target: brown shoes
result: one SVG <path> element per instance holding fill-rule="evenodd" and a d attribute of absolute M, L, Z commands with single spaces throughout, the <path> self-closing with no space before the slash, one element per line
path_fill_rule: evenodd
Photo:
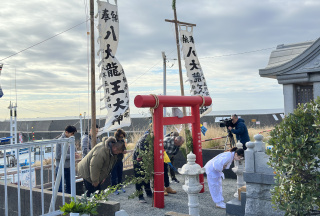
<path fill-rule="evenodd" d="M 177 192 L 170 187 L 165 187 L 164 193 L 167 194 L 165 193 L 169 194 L 168 193 L 172 194 L 176 194 Z"/>
<path fill-rule="evenodd" d="M 168 192 L 167 194 L 166 190 L 164 190 L 164 196 L 168 196 Z"/>

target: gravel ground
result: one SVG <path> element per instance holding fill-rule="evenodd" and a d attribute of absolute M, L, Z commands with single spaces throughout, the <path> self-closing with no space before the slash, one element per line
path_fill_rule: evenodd
<path fill-rule="evenodd" d="M 181 188 L 184 183 L 184 177 L 181 175 L 176 175 L 180 183 L 171 183 L 170 185 L 173 189 L 177 191 L 177 194 L 169 194 L 169 196 L 165 196 L 165 207 L 162 209 L 152 207 L 152 199 L 147 197 L 145 193 L 144 196 L 147 202 L 148 203 L 139 203 L 138 198 L 128 199 L 128 195 L 135 191 L 135 185 L 130 185 L 125 188 L 126 194 L 121 192 L 118 196 L 113 194 L 109 196 L 109 201 L 115 201 L 120 202 L 120 209 L 124 210 L 131 216 L 145 216 L 143 215 L 162 216 L 166 214 L 164 213 L 171 211 L 181 213 L 188 214 L 189 210 L 188 205 L 188 197 L 186 192 Z M 205 193 L 199 193 L 200 215 L 205 216 L 225 216 L 227 212 L 223 209 L 216 208 L 209 191 L 206 176 L 204 180 L 205 184 Z M 224 179 L 223 182 L 223 194 L 225 203 L 234 198 L 234 194 L 236 191 L 236 179 Z"/>

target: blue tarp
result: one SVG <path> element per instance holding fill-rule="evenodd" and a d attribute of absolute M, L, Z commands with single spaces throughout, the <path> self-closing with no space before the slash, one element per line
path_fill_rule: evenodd
<path fill-rule="evenodd" d="M 11 141 L 9 140 L 13 137 L 11 136 L 9 137 L 4 137 L 0 138 L 0 144 L 2 142 L 6 142 Z"/>

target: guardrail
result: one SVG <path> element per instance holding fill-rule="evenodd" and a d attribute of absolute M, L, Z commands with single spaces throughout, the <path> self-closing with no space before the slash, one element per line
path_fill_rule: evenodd
<path fill-rule="evenodd" d="M 9 215 L 8 209 L 8 182 L 7 177 L 11 174 L 16 171 L 17 178 L 18 208 L 18 215 L 21 216 L 21 197 L 20 190 L 22 170 L 28 170 L 29 174 L 27 174 L 29 178 L 29 187 L 30 195 L 29 199 L 30 205 L 30 216 L 34 215 L 33 210 L 34 206 L 39 205 L 38 203 L 33 204 L 33 198 L 32 194 L 33 188 L 33 180 L 32 173 L 34 169 L 32 166 L 32 156 L 31 158 L 32 149 L 36 147 L 40 147 L 40 159 L 41 167 L 40 165 L 41 181 L 40 179 L 41 185 L 40 184 L 41 192 L 41 209 L 42 215 L 60 215 L 63 213 L 60 211 L 55 209 L 55 203 L 59 186 L 61 179 L 64 183 L 64 172 L 62 172 L 67 153 L 69 147 L 70 145 L 70 168 L 71 190 L 71 196 L 74 197 L 76 196 L 75 178 L 75 141 L 74 137 L 66 139 L 58 139 L 46 141 L 34 142 L 19 144 L 1 145 L 0 150 L 6 155 L 7 151 L 14 149 L 19 153 L 19 149 L 26 148 L 28 149 L 28 155 L 29 163 L 28 169 L 22 169 L 19 160 L 20 155 L 17 153 L 17 166 L 12 168 L 8 168 L 7 160 L 4 157 L 3 161 L 4 165 L 3 169 L 4 183 L 4 215 L 7 216 Z M 51 165 L 43 166 L 43 148 L 47 146 L 51 146 L 51 158 L 55 158 L 54 157 L 53 147 L 59 144 L 63 145 L 59 168 L 55 182 L 54 167 L 54 160 L 51 160 Z M 43 173 L 44 167 L 51 167 L 51 176 L 52 192 L 51 203 L 50 207 L 46 212 L 44 205 L 44 184 Z M 62 187 L 62 206 L 65 202 L 64 195 L 64 187 Z"/>
<path fill-rule="evenodd" d="M 130 169 L 132 168 L 133 170 L 133 162 L 132 158 L 134 151 L 135 150 L 127 150 L 127 154 L 125 154 L 125 156 L 123 160 L 123 169 Z"/>

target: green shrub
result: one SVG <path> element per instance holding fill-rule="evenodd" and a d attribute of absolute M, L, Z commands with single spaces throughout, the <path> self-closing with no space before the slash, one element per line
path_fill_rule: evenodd
<path fill-rule="evenodd" d="M 275 170 L 275 188 L 271 190 L 272 198 L 272 202 L 277 208 L 286 212 L 286 215 L 309 215 L 320 214 L 319 208 L 320 204 L 320 130 L 320 97 L 316 100 L 299 106 L 293 113 L 288 115 L 270 134 L 269 145 L 273 145 L 273 149 L 266 152 L 270 155 L 269 165 Z"/>
<path fill-rule="evenodd" d="M 185 158 L 187 158 L 187 155 L 191 152 L 193 152 L 193 138 L 190 130 L 189 129 L 185 129 L 185 136 L 186 134 L 185 143 L 185 148 L 184 146 L 180 147 L 180 150 Z"/>
<path fill-rule="evenodd" d="M 60 206 L 60 211 L 62 211 L 64 216 L 65 215 L 72 213 L 80 213 L 80 215 L 85 214 L 97 215 L 98 214 L 97 210 L 98 204 L 97 202 L 90 202 L 92 201 L 83 202 L 79 199 L 76 199 L 75 201 L 74 197 L 72 197 L 72 201 L 69 203 L 65 203 L 61 208 Z"/>
<path fill-rule="evenodd" d="M 110 194 L 115 192 L 115 191 L 121 187 L 121 184 L 120 184 L 113 186 L 108 186 L 108 188 L 104 190 L 94 192 L 88 197 L 86 196 L 86 192 L 80 196 L 82 197 L 74 199 L 74 197 L 71 197 L 71 201 L 70 203 L 66 203 L 62 206 L 60 206 L 60 211 L 64 213 L 62 214 L 65 215 L 72 213 L 80 213 L 80 215 L 86 214 L 91 215 L 98 215 L 97 209 L 100 205 L 100 201 L 107 201 Z"/>
<path fill-rule="evenodd" d="M 154 137 L 153 132 L 151 132 L 147 135 L 146 140 L 147 144 L 145 146 L 145 150 L 140 149 L 139 152 L 139 157 L 143 159 L 140 161 L 135 161 L 132 163 L 139 163 L 139 164 L 141 168 L 136 168 L 135 171 L 141 175 L 140 177 L 132 176 L 126 176 L 126 180 L 122 183 L 125 186 L 132 184 L 139 184 L 143 182 L 147 183 L 148 182 L 153 182 L 154 168 L 154 147 L 153 149 L 154 143 Z M 132 198 L 137 197 L 142 194 L 143 194 L 143 190 L 139 191 L 136 191 L 132 194 L 127 197 L 130 199 L 134 199 Z"/>

